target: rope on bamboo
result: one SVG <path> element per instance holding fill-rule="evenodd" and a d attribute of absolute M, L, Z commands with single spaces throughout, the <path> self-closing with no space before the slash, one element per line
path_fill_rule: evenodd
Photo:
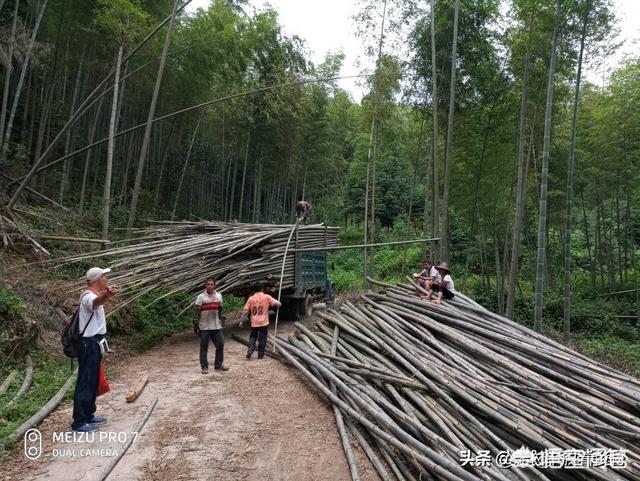
<path fill-rule="evenodd" d="M 278 293 L 278 302 L 281 302 L 282 289 L 285 266 L 287 258 L 287 254 L 289 247 L 293 234 L 297 229 L 299 224 L 302 220 L 304 216 L 300 216 L 292 227 L 286 245 L 283 256 L 280 278 Z M 277 332 L 280 306 L 278 306 L 276 311 L 274 333 L 274 337 L 278 338 L 277 337 Z M 273 352 L 275 352 L 275 343 L 273 347 Z"/>

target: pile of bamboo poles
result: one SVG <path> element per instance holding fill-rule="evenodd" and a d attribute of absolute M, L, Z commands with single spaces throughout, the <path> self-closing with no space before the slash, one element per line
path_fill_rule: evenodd
<path fill-rule="evenodd" d="M 213 277 L 217 279 L 218 291 L 241 294 L 250 292 L 263 283 L 269 282 L 277 286 L 280 281 L 284 289 L 294 285 L 294 273 L 295 248 L 318 248 L 337 245 L 339 228 L 326 226 L 322 224 L 298 225 L 291 239 L 282 280 L 280 276 L 285 248 L 294 225 L 252 224 L 225 222 L 191 221 L 157 223 L 147 228 L 136 231 L 136 238 L 126 245 L 64 258 L 54 261 L 59 265 L 91 260 L 99 263 L 101 258 L 107 260 L 101 267 L 111 267 L 110 280 L 120 286 L 120 293 L 127 301 L 119 304 L 119 308 L 153 290 L 162 290 L 164 297 L 180 292 L 202 290 L 206 277 Z"/>
<path fill-rule="evenodd" d="M 440 306 L 423 299 L 411 284 L 391 285 L 376 283 L 385 289 L 380 293 L 368 292 L 355 301 L 317 314 L 322 320 L 311 329 L 297 323 L 298 330 L 286 340 L 274 339 L 278 352 L 299 370 L 332 401 L 353 479 L 360 479 L 347 431 L 353 435 L 383 480 L 640 480 L 640 381 L 594 361 L 531 330 L 488 311 L 462 295 Z M 626 450 L 627 468 L 549 469 L 538 462 L 532 467 L 501 468 L 496 457 L 502 451 L 517 450 L 523 446 L 531 451 L 607 449 Z M 463 462 L 489 450 L 491 463 Z"/>

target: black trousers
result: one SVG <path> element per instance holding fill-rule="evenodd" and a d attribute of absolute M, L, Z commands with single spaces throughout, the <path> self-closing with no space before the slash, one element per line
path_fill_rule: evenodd
<path fill-rule="evenodd" d="M 249 339 L 248 354 L 252 354 L 255 350 L 257 340 L 258 344 L 258 357 L 260 358 L 264 357 L 267 341 L 268 328 L 268 324 L 267 326 L 252 328 L 251 333 Z"/>
<path fill-rule="evenodd" d="M 207 357 L 209 341 L 211 339 L 215 347 L 215 355 L 214 368 L 220 368 L 223 364 L 223 359 L 224 339 L 222 329 L 217 329 L 215 330 L 200 330 L 200 364 L 202 369 L 208 368 L 209 365 Z"/>
<path fill-rule="evenodd" d="M 100 362 L 102 357 L 98 343 L 99 337 L 94 337 L 90 338 L 83 338 L 82 345 L 78 358 L 78 377 L 76 385 L 74 397 L 73 418 L 72 429 L 75 429 L 89 422 L 93 416 L 96 410 L 96 398 L 99 379 L 99 370 Z"/>

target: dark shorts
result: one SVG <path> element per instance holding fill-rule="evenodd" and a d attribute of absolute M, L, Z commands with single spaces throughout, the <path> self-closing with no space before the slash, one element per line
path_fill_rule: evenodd
<path fill-rule="evenodd" d="M 441 290 L 445 299 L 450 300 L 454 298 L 455 297 L 454 293 L 445 287 L 442 287 Z"/>

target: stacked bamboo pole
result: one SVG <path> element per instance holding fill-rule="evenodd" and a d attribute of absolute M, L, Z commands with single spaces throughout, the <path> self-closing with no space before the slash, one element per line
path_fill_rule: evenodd
<path fill-rule="evenodd" d="M 284 289 L 293 287 L 295 274 L 295 252 L 289 252 L 284 263 L 283 279 L 279 279 L 284 257 L 285 244 L 294 225 L 250 224 L 227 222 L 158 222 L 147 228 L 136 231 L 137 237 L 130 243 L 104 250 L 86 253 L 52 261 L 61 265 L 91 260 L 104 259 L 111 269 L 110 280 L 119 285 L 123 301 L 116 308 L 121 307 L 153 290 L 162 290 L 160 298 L 180 292 L 193 292 L 202 288 L 207 277 L 217 278 L 218 291 L 242 295 L 248 294 L 264 283 L 270 283 L 276 286 L 281 282 Z M 298 226 L 291 245 L 301 248 L 319 248 L 337 245 L 339 228 L 316 224 Z"/>
<path fill-rule="evenodd" d="M 333 402 L 340 432 L 345 425 L 370 460 L 381 479 L 492 480 L 640 480 L 640 381 L 596 362 L 507 319 L 492 313 L 462 295 L 441 306 L 421 298 L 413 284 L 388 285 L 369 280 L 385 289 L 360 295 L 359 300 L 317 314 L 322 319 L 311 329 L 297 323 L 297 331 L 287 339 L 274 339 L 278 352 Z M 584 469 L 546 468 L 539 457 L 532 467 L 519 463 L 504 470 L 497 462 L 499 452 L 523 448 L 552 456 L 555 452 L 573 450 L 626 450 L 627 467 L 588 467 Z M 463 462 L 463 451 L 472 456 L 487 450 L 492 458 L 489 464 Z M 352 449 L 341 434 L 346 454 Z M 347 457 L 353 474 L 353 458 Z"/>

